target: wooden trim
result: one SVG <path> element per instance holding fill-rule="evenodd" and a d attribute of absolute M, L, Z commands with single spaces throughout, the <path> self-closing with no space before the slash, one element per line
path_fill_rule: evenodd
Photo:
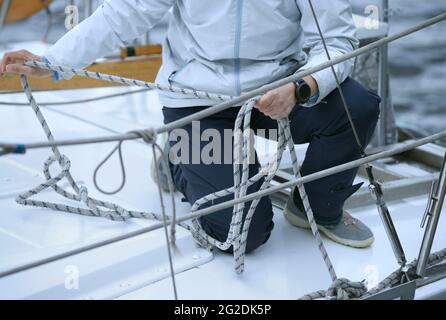
<path fill-rule="evenodd" d="M 154 82 L 159 69 L 161 65 L 161 56 L 154 56 L 152 57 L 145 57 L 123 60 L 108 61 L 96 63 L 87 69 L 91 71 L 121 76 L 150 82 Z M 29 78 L 30 87 L 35 91 L 74 89 L 102 87 L 121 86 L 122 85 L 106 81 L 92 79 L 81 77 L 75 77 L 69 81 L 60 81 L 56 82 L 49 76 L 44 78 Z M 0 78 L 0 93 L 13 92 L 21 92 L 22 88 L 20 82 L 19 76 L 11 74 L 7 74 L 2 78 Z"/>
<path fill-rule="evenodd" d="M 35 14 L 43 9 L 49 5 L 53 0 L 12 0 L 6 18 L 5 23 L 10 23 L 22 20 L 31 16 Z M 0 0 L 0 5 L 3 5 L 3 0 Z"/>
<path fill-rule="evenodd" d="M 152 55 L 158 55 L 162 54 L 162 46 L 159 44 L 150 44 L 146 45 L 132 46 L 121 48 L 120 55 L 120 59 L 125 59 L 130 57 L 134 57 Z"/>

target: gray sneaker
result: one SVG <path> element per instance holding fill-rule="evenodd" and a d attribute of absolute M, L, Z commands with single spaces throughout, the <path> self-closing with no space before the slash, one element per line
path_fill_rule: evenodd
<path fill-rule="evenodd" d="M 157 178 L 156 170 L 160 171 L 159 172 L 160 185 L 161 189 L 165 192 L 169 192 L 168 175 L 169 174 L 165 171 L 165 167 L 162 162 L 167 160 L 168 164 L 168 154 L 169 150 L 168 135 L 167 133 L 163 133 L 160 138 L 160 146 L 163 150 L 163 153 L 156 152 L 156 157 L 152 160 L 150 168 L 150 172 L 152 179 L 155 183 L 158 183 Z"/>
<path fill-rule="evenodd" d="M 345 211 L 342 219 L 338 224 L 331 226 L 326 226 L 318 225 L 319 231 L 330 239 L 340 244 L 356 248 L 365 248 L 370 246 L 374 241 L 374 237 L 372 231 L 363 223 L 359 220 L 353 217 Z M 305 213 L 296 206 L 291 195 L 286 205 L 284 212 L 284 217 L 291 225 L 306 229 L 311 229 Z"/>

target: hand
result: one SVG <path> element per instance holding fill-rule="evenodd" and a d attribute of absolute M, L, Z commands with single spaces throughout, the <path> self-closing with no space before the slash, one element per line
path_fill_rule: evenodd
<path fill-rule="evenodd" d="M 296 86 L 293 82 L 268 92 L 257 102 L 256 106 L 261 112 L 275 120 L 286 118 L 291 112 L 297 103 L 298 103 L 295 91 Z M 311 75 L 303 78 L 311 88 L 311 95 L 315 95 L 319 90 L 319 88 L 316 80 Z"/>
<path fill-rule="evenodd" d="M 269 91 L 265 94 L 262 97 L 257 103 L 255 107 L 264 114 L 275 120 L 286 118 L 297 104 L 297 100 L 295 92 L 295 88 L 296 88 L 294 83 L 290 83 L 273 90 Z"/>
<path fill-rule="evenodd" d="M 23 74 L 27 76 L 36 77 L 43 77 L 51 75 L 51 71 L 24 66 L 23 63 L 26 61 L 34 60 L 39 61 L 43 61 L 42 57 L 35 55 L 25 50 L 18 50 L 20 51 L 9 52 L 4 55 L 0 63 L 0 76 L 2 76 L 6 73 Z"/>

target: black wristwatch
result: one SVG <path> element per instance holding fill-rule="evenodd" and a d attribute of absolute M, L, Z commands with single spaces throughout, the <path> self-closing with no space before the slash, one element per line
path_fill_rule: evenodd
<path fill-rule="evenodd" d="M 296 84 L 295 94 L 297 99 L 298 104 L 304 104 L 308 102 L 311 96 L 311 88 L 303 79 L 299 79 L 295 84 Z"/>

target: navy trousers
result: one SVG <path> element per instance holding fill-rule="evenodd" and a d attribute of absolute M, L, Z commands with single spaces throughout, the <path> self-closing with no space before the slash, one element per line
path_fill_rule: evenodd
<path fill-rule="evenodd" d="M 360 154 L 350 125 L 342 104 L 338 90 L 334 90 L 318 105 L 308 108 L 297 105 L 289 115 L 292 136 L 295 144 L 310 143 L 301 170 L 303 176 L 359 158 Z M 323 225 L 335 224 L 342 218 L 344 201 L 358 190 L 359 185 L 353 186 L 353 182 L 358 170 L 353 169 L 305 184 L 306 191 L 317 222 Z M 222 163 L 224 159 L 218 164 L 199 164 L 183 163 L 171 165 L 175 186 L 190 204 L 202 197 L 233 185 L 233 166 L 229 163 Z M 372 137 L 379 115 L 380 98 L 375 94 L 367 90 L 354 80 L 349 78 L 341 84 L 362 144 L 366 146 Z M 251 223 L 247 243 L 247 252 L 251 251 L 267 241 L 273 228 L 273 214 L 271 200 L 265 196 L 259 203 Z M 226 240 L 232 215 L 232 207 L 200 218 L 201 225 L 208 234 L 221 241 Z M 215 129 L 224 137 L 224 131 L 233 129 L 239 108 L 230 108 L 200 121 L 200 133 L 207 129 Z M 172 108 L 164 108 L 163 111 L 165 124 L 202 110 L 204 107 Z M 259 129 L 277 129 L 277 122 L 254 109 L 251 120 L 251 128 L 255 131 Z M 260 166 L 257 160 L 250 167 L 250 177 L 258 172 Z M 249 193 L 257 191 L 262 181 L 248 188 Z M 191 137 L 193 129 L 192 125 L 182 127 Z M 299 198 L 295 191 L 295 202 L 301 207 Z M 221 199 L 214 203 L 230 200 L 232 196 Z M 210 142 L 201 142 L 201 149 Z M 192 151 L 192 141 L 188 146 Z M 249 206 L 249 202 L 245 208 L 245 214 Z M 220 153 L 224 156 L 224 150 Z"/>

